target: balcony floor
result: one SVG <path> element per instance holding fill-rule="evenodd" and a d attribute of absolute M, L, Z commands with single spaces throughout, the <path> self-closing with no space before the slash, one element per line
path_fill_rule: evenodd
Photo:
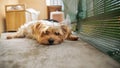
<path fill-rule="evenodd" d="M 114 60 L 108 56 L 98 50 L 92 46 L 85 42 L 80 39 L 78 40 L 80 41 L 67 41 L 67 40 L 62 43 L 62 44 L 50 46 L 46 46 L 38 44 L 35 40 L 27 39 L 28 38 L 15 39 L 11 39 L 9 40 L 5 39 L 6 35 L 10 34 L 8 33 L 4 33 L 1 35 L 0 44 L 0 68 L 120 68 L 120 64 L 118 63 Z"/>

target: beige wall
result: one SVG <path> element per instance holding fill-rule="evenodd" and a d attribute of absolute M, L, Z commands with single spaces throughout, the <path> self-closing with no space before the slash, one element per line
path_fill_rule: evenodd
<path fill-rule="evenodd" d="M 40 11 L 39 19 L 46 19 L 47 17 L 47 11 L 46 0 L 19 0 L 19 3 L 24 4 L 25 4 L 26 8 L 32 8 L 38 11 Z"/>
<path fill-rule="evenodd" d="M 37 10 L 38 11 L 40 11 L 40 14 L 39 19 L 47 19 L 47 9 L 45 0 L 0 0 L 0 33 L 4 31 L 4 27 L 5 23 L 4 25 L 5 21 L 5 5 L 13 4 L 17 4 L 22 3 L 20 4 L 25 4 L 26 8 L 33 8 Z"/>
<path fill-rule="evenodd" d="M 4 23 L 5 19 L 5 5 L 12 4 L 18 4 L 18 0 L 0 0 L 0 33 L 4 31 L 4 27 L 5 21 Z"/>
<path fill-rule="evenodd" d="M 2 22 L 2 17 L 0 13 L 0 34 L 3 30 L 2 27 L 3 29 Z"/>

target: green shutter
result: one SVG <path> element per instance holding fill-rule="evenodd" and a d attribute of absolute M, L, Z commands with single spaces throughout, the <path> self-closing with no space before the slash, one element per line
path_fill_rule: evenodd
<path fill-rule="evenodd" d="M 80 24 L 80 37 L 86 41 L 87 41 L 100 50 L 109 55 L 113 58 L 119 62 L 120 62 L 120 0 L 86 0 L 86 8 L 87 6 L 86 11 L 87 9 L 86 14 L 86 18 L 81 20 L 80 17 L 81 19 L 80 15 L 78 20 Z M 79 12 L 81 12 L 80 10 Z M 94 6 L 91 6 L 92 5 Z"/>

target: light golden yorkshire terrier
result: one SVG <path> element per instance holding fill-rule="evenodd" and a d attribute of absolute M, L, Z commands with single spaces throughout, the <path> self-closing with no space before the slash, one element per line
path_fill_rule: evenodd
<path fill-rule="evenodd" d="M 21 26 L 15 34 L 10 36 L 7 36 L 7 39 L 18 38 L 22 38 L 26 37 L 28 38 L 35 39 L 38 43 L 46 45 L 53 45 L 62 43 L 63 41 L 67 39 L 67 40 L 76 41 L 78 40 L 78 37 L 74 35 L 73 35 L 71 30 L 67 25 L 56 22 L 58 21 L 52 20 L 42 20 L 38 21 L 35 21 L 29 22 Z"/>

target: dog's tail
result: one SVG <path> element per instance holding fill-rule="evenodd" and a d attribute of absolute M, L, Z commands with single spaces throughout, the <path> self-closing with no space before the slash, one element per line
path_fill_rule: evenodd
<path fill-rule="evenodd" d="M 71 29 L 72 29 L 70 17 L 67 13 L 66 19 L 63 21 L 62 20 L 62 24 L 66 25 Z"/>

